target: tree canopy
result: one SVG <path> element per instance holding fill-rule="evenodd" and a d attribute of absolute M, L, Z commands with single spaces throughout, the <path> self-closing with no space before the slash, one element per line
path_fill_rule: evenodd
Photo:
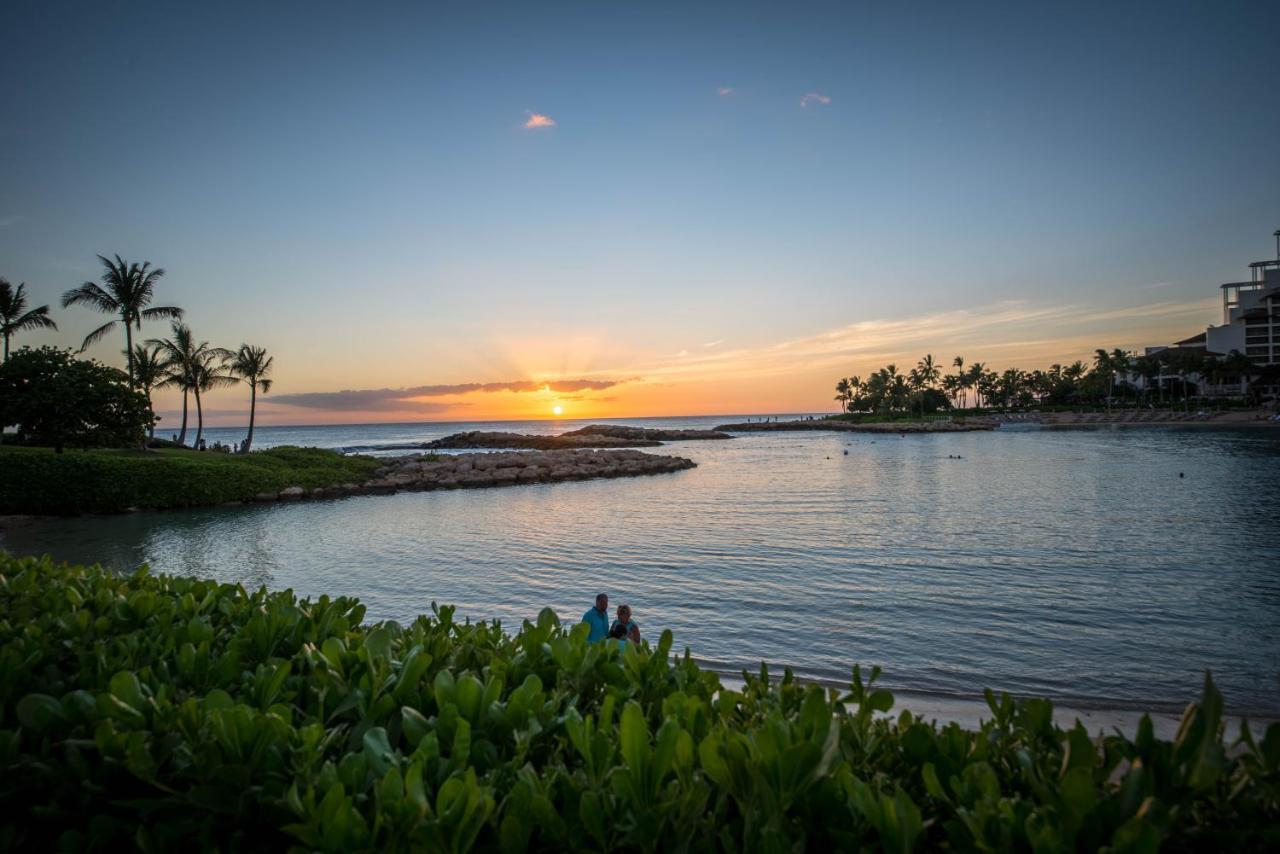
<path fill-rule="evenodd" d="M 16 426 L 19 443 L 51 446 L 60 451 L 65 447 L 127 447 L 141 443 L 154 417 L 146 395 L 132 387 L 125 373 L 92 360 L 75 358 L 71 351 L 46 346 L 36 349 L 25 347 L 13 353 L 0 367 L 0 425 Z"/>

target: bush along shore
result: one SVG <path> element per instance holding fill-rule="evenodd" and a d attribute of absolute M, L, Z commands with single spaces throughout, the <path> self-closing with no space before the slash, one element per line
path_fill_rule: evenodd
<path fill-rule="evenodd" d="M 450 488 L 469 488 L 666 473 L 696 466 L 690 459 L 624 450 L 583 450 L 415 456 L 377 459 L 312 448 L 280 447 L 245 455 L 198 453 L 184 450 L 136 451 L 92 451 L 57 454 L 48 449 L 0 446 L 0 514 L 61 515 L 120 512 L 138 509 L 166 509 L 245 502 L 271 502 Z"/>
<path fill-rule="evenodd" d="M 132 509 L 170 509 L 252 500 L 257 495 L 296 487 L 299 491 L 369 479 L 383 463 L 373 458 L 344 456 L 336 452 L 312 448 L 283 447 L 242 455 L 200 453 L 188 450 L 96 450 L 56 453 L 50 448 L 0 447 L 0 513 L 63 515 L 121 512 Z"/>
<path fill-rule="evenodd" d="M 402 850 L 890 850 L 1275 850 L 1280 840 L 1280 724 L 1224 742 L 1221 698 L 1209 679 L 1173 742 L 1156 739 L 1145 720 L 1134 739 L 1054 726 L 1050 702 L 988 695 L 992 718 L 975 731 L 892 713 L 893 697 L 856 669 L 845 691 L 746 674 L 742 690 L 729 690 L 685 656 L 672 657 L 669 632 L 652 648 L 586 643 L 585 626 L 563 627 L 548 609 L 509 637 L 497 624 L 461 622 L 444 606 L 410 624 L 364 624 L 365 610 L 354 598 L 311 600 L 197 579 L 110 572 L 0 555 L 0 848 L 15 850 L 219 849 Z"/>

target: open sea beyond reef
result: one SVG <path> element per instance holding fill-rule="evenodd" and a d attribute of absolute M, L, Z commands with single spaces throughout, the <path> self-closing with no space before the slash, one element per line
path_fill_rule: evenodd
<path fill-rule="evenodd" d="M 697 469 L 649 477 L 72 519 L 37 520 L 0 531 L 0 548 L 128 568 L 147 562 L 156 570 L 317 594 L 359 596 L 373 619 L 410 620 L 436 602 L 457 604 L 460 616 L 500 620 L 511 629 L 549 605 L 564 619 L 578 619 L 598 590 L 631 605 L 647 638 L 670 628 L 677 643 L 719 671 L 789 664 L 801 675 L 832 681 L 846 680 L 853 663 L 883 665 L 887 687 L 972 698 L 985 686 L 1095 707 L 1173 710 L 1197 696 L 1205 669 L 1211 670 L 1233 713 L 1280 715 L 1280 432 L 1269 429 L 1039 429 L 915 436 L 812 433 L 746 434 L 729 441 L 682 442 L 651 450 L 693 458 Z M 300 444 L 372 453 L 408 453 L 402 446 L 473 428 L 557 433 L 585 422 L 259 427 L 254 445 Z M 707 427 L 736 418 L 627 419 L 637 426 Z M 206 430 L 209 440 L 239 441 L 243 429 Z"/>

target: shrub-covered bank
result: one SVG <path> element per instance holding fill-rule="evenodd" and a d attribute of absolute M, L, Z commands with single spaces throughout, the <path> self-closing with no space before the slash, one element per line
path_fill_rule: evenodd
<path fill-rule="evenodd" d="M 0 513 L 69 515 L 91 512 L 119 512 L 134 507 L 142 509 L 166 509 L 251 500 L 257 494 L 298 486 L 308 489 L 367 479 L 381 463 L 373 458 L 344 456 L 336 452 L 312 448 L 280 447 L 241 456 L 184 450 L 97 450 L 54 453 L 52 449 L 3 446 L 0 450 Z"/>
<path fill-rule="evenodd" d="M 0 555 L 0 849 L 78 850 L 90 847 L 364 850 L 851 850 L 855 848 L 1068 851 L 1104 847 L 1125 851 L 1273 849 L 1280 840 L 1280 724 L 1227 748 L 1221 729 L 1221 698 L 1207 679 L 1201 703 L 1189 707 L 1175 742 L 1156 740 L 1145 722 L 1134 740 L 1054 727 L 1048 701 L 989 697 L 993 719 L 978 731 L 936 727 L 906 713 L 887 717 L 894 698 L 855 671 L 847 692 L 748 675 L 742 691 L 727 690 L 686 656 L 671 658 L 669 633 L 651 650 L 586 644 L 583 627 L 561 627 L 550 610 L 509 638 L 493 623 L 458 623 L 446 606 L 407 625 L 363 625 L 364 608 L 353 598 L 307 600 L 203 580 L 111 572 Z"/>

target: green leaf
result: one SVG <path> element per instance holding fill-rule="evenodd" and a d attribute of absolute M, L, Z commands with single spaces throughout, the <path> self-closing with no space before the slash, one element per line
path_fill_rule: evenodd
<path fill-rule="evenodd" d="M 389 742 L 386 730 L 381 727 L 373 727 L 366 731 L 362 740 L 365 759 L 376 776 L 382 777 L 389 769 L 398 764 L 398 759 Z"/>
<path fill-rule="evenodd" d="M 401 709 L 402 732 L 411 748 L 416 748 L 418 744 L 430 730 L 431 726 L 427 719 L 417 710 L 404 705 Z"/>
<path fill-rule="evenodd" d="M 127 671 L 122 671 L 115 674 L 110 680 L 109 689 L 113 695 L 136 710 L 141 711 L 146 707 L 147 703 L 139 681 L 134 673 Z"/>
<path fill-rule="evenodd" d="M 385 628 L 379 627 L 370 631 L 365 637 L 363 646 L 371 661 L 384 661 L 389 660 L 392 646 L 392 634 Z"/>
<path fill-rule="evenodd" d="M 583 825 L 595 840 L 602 845 L 606 844 L 605 816 L 600 797 L 593 791 L 587 791 L 582 794 L 579 804 L 579 817 Z"/>
<path fill-rule="evenodd" d="M 628 766 L 635 769 L 641 769 L 645 766 L 650 753 L 648 727 L 642 710 L 638 703 L 631 701 L 624 708 L 621 721 L 620 735 L 622 755 Z"/>
<path fill-rule="evenodd" d="M 19 722 L 24 726 L 37 732 L 42 732 L 66 720 L 66 716 L 61 702 L 56 698 L 43 694 L 27 694 L 17 704 L 16 711 Z"/>

